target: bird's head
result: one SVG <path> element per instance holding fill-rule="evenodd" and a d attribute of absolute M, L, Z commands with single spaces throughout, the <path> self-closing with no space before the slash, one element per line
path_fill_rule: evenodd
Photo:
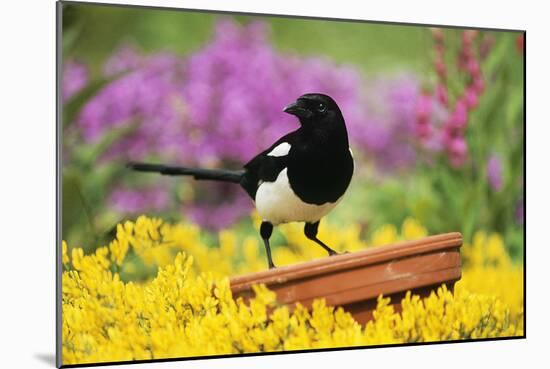
<path fill-rule="evenodd" d="M 301 96 L 294 102 L 286 106 L 283 111 L 289 114 L 294 115 L 299 119 L 302 126 L 309 127 L 321 127 L 328 124 L 343 123 L 343 119 L 341 111 L 335 101 L 328 95 L 317 93 L 309 93 Z"/>

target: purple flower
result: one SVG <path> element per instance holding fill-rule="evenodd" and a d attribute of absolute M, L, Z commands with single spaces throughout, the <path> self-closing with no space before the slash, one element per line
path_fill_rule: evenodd
<path fill-rule="evenodd" d="M 116 188 L 110 195 L 110 202 L 115 209 L 122 212 L 134 214 L 139 214 L 149 210 L 159 211 L 163 209 L 168 205 L 170 200 L 165 188 L 158 186 L 149 188 L 132 189 L 121 187 Z"/>
<path fill-rule="evenodd" d="M 495 154 L 490 156 L 487 162 L 487 168 L 486 172 L 488 181 L 493 191 L 497 192 L 501 190 L 503 185 L 502 172 L 502 164 L 501 160 L 499 156 Z"/>
<path fill-rule="evenodd" d="M 190 204 L 185 204 L 182 208 L 182 212 L 188 215 L 192 221 L 208 229 L 214 230 L 227 227 L 239 220 L 249 215 L 251 210 L 251 204 L 249 199 L 242 195 L 242 190 L 234 185 L 214 184 L 210 183 L 210 192 L 207 192 L 213 195 L 204 201 L 196 201 Z"/>
<path fill-rule="evenodd" d="M 276 139 L 289 131 L 298 128 L 294 118 L 283 113 L 281 108 L 302 94 L 308 92 L 322 92 L 331 95 L 338 103 L 344 112 L 348 126 L 361 125 L 362 117 L 360 109 L 359 77 L 356 71 L 349 67 L 337 66 L 327 60 L 319 58 L 300 58 L 294 55 L 279 54 L 267 42 L 266 28 L 258 22 L 242 27 L 231 21 L 225 20 L 218 23 L 213 41 L 191 56 L 186 66 L 186 79 L 181 89 L 189 114 L 186 130 L 194 133 L 192 140 L 183 140 L 180 147 L 182 154 L 200 152 L 198 164 L 202 165 L 221 160 L 243 163 L 251 159 L 254 155 L 267 147 Z"/>
<path fill-rule="evenodd" d="M 112 77 L 124 72 L 127 72 L 131 70 L 134 70 L 140 66 L 143 60 L 142 56 L 138 52 L 134 47 L 129 45 L 125 45 L 117 50 L 107 61 L 104 66 L 103 71 L 104 76 L 108 77 Z"/>
<path fill-rule="evenodd" d="M 63 67 L 62 86 L 62 98 L 63 102 L 68 101 L 84 88 L 88 84 L 89 78 L 89 72 L 87 67 L 83 64 L 75 61 L 70 60 L 64 62 Z"/>
<path fill-rule="evenodd" d="M 521 225 L 525 224 L 524 223 L 525 215 L 524 205 L 525 206 L 523 197 L 517 204 L 516 206 L 515 215 L 516 222 Z"/>
<path fill-rule="evenodd" d="M 416 160 L 416 154 L 411 137 L 415 136 L 417 114 L 426 115 L 431 111 L 431 107 L 423 106 L 418 112 L 417 102 L 419 95 L 419 81 L 411 75 L 402 75 L 391 78 L 380 78 L 364 83 L 370 87 L 365 90 L 365 98 L 362 122 L 358 124 L 348 124 L 348 129 L 354 149 L 367 155 L 381 172 L 386 172 L 401 168 L 407 167 Z"/>
<path fill-rule="evenodd" d="M 218 23 L 212 40 L 189 57 L 183 58 L 167 53 L 144 56 L 127 47 L 120 49 L 105 64 L 104 73 L 114 79 L 85 104 L 77 120 L 83 140 L 90 145 L 99 142 L 107 132 L 117 128 L 127 128 L 128 132 L 109 147 L 101 160 L 145 160 L 153 156 L 156 161 L 195 166 L 239 168 L 286 133 L 299 127 L 296 119 L 282 112 L 283 107 L 306 92 L 319 92 L 331 95 L 342 109 L 356 156 L 363 154 L 373 160 L 377 167 L 386 171 L 407 166 L 417 158 L 410 137 L 414 135 L 416 102 L 419 94 L 419 83 L 413 76 L 407 75 L 395 78 L 372 80 L 367 85 L 371 88 L 361 91 L 363 82 L 357 70 L 351 66 L 339 65 L 323 57 L 302 57 L 290 53 L 284 54 L 275 50 L 268 41 L 268 30 L 264 23 L 256 22 L 243 26 L 226 19 Z M 224 227 L 250 212 L 252 203 L 239 188 L 222 184 L 201 182 L 200 186 L 193 187 L 194 198 L 183 204 L 183 211 L 199 224 L 212 228 Z M 146 210 L 149 199 L 138 198 L 136 193 L 117 191 L 110 198 L 118 209 Z"/>
<path fill-rule="evenodd" d="M 175 106 L 183 104 L 177 92 L 178 86 L 176 77 L 182 72 L 181 61 L 175 56 L 168 54 L 160 54 L 143 60 L 144 66 L 128 73 L 110 83 L 88 102 L 81 111 L 77 121 L 85 141 L 89 143 L 94 143 L 100 140 L 105 133 L 115 128 L 135 126 L 133 132 L 113 144 L 107 152 L 106 157 L 111 158 L 139 159 L 153 153 L 160 147 L 164 147 L 173 141 L 173 132 L 178 129 L 178 124 L 183 119 L 182 114 Z"/>

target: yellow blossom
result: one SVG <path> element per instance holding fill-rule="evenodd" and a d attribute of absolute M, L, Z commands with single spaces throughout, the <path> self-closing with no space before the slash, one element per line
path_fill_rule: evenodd
<path fill-rule="evenodd" d="M 239 238 L 233 231 L 224 231 L 219 236 L 219 248 L 204 244 L 200 229 L 190 224 L 168 224 L 159 219 L 141 216 L 134 222 L 125 222 L 117 227 L 116 238 L 107 246 L 99 247 L 89 255 L 62 242 L 62 260 L 65 267 L 62 279 L 62 356 L 64 364 L 81 364 L 110 361 L 150 359 L 353 346 L 523 335 L 523 269 L 510 260 L 501 237 L 497 235 L 476 234 L 471 243 L 463 245 L 464 265 L 462 280 L 457 283 L 453 292 L 443 286 L 424 299 L 409 292 L 401 302 L 402 313 L 397 313 L 387 297 L 380 296 L 373 320 L 362 326 L 340 307 L 327 306 L 325 300 L 316 300 L 310 310 L 299 304 L 292 306 L 278 305 L 275 294 L 263 285 L 254 286 L 255 297 L 247 301 L 233 298 L 227 277 L 234 274 L 265 269 L 265 256 L 260 252 L 262 244 L 254 237 Z M 372 245 L 379 246 L 399 240 L 423 237 L 427 231 L 413 219 L 407 219 L 398 232 L 395 226 L 385 226 L 374 232 L 370 242 L 361 241 L 359 225 L 340 227 L 324 224 L 320 231 L 322 238 L 339 250 L 357 250 Z M 274 257 L 281 265 L 325 256 L 322 251 L 303 236 L 302 227 L 293 224 L 282 227 L 286 246 L 274 249 Z M 157 275 L 144 281 L 123 281 L 118 273 L 119 267 L 127 267 L 129 253 L 135 254 L 145 264 L 158 266 Z"/>

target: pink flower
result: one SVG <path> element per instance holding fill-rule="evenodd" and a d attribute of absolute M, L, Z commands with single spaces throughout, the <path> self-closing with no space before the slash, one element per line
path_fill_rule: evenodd
<path fill-rule="evenodd" d="M 464 137 L 460 136 L 461 137 L 456 137 L 450 142 L 449 147 L 449 153 L 456 155 L 462 155 L 466 153 L 467 151 L 467 145 L 465 140 Z"/>
<path fill-rule="evenodd" d="M 481 94 L 484 92 L 485 88 L 485 83 L 484 79 L 480 76 L 479 76 L 475 78 L 473 82 L 473 86 L 477 94 Z"/>
<path fill-rule="evenodd" d="M 449 157 L 450 162 L 453 167 L 457 168 L 462 166 L 467 159 L 467 155 L 468 149 L 467 144 L 463 137 L 455 137 L 450 143 L 448 147 Z"/>
<path fill-rule="evenodd" d="M 475 88 L 475 86 L 471 86 L 466 89 L 464 98 L 466 105 L 469 110 L 471 110 L 477 107 L 478 103 L 478 94 Z"/>
<path fill-rule="evenodd" d="M 482 42 L 479 47 L 479 53 L 481 60 L 484 60 L 487 56 L 493 47 L 495 43 L 495 37 L 491 35 L 487 34 L 484 37 Z"/>
<path fill-rule="evenodd" d="M 479 76 L 480 72 L 480 69 L 479 64 L 477 60 L 473 58 L 471 58 L 468 62 L 467 66 L 467 70 L 470 75 L 474 78 Z"/>
<path fill-rule="evenodd" d="M 427 122 L 432 112 L 432 97 L 427 94 L 423 94 L 418 97 L 416 105 L 416 116 L 418 121 L 421 122 Z"/>
<path fill-rule="evenodd" d="M 516 42 L 516 46 L 518 53 L 523 54 L 525 45 L 525 41 L 524 36 L 522 33 L 521 35 L 517 37 Z"/>
<path fill-rule="evenodd" d="M 449 125 L 455 128 L 462 129 L 466 127 L 468 117 L 467 104 L 461 99 L 456 102 L 454 109 L 449 119 Z"/>
<path fill-rule="evenodd" d="M 443 32 L 441 28 L 430 28 L 431 33 L 435 41 L 439 43 L 443 42 L 443 38 L 444 38 Z"/>
<path fill-rule="evenodd" d="M 445 79 L 447 73 L 445 64 L 442 57 L 438 57 L 434 63 L 435 68 L 438 75 L 441 79 Z"/>
<path fill-rule="evenodd" d="M 418 138 L 423 139 L 423 140 L 427 138 L 431 135 L 431 124 L 430 119 L 432 114 L 433 108 L 433 97 L 426 93 L 419 95 L 416 101 L 415 107 L 416 111 L 416 120 L 414 130 Z"/>
<path fill-rule="evenodd" d="M 418 137 L 422 139 L 425 139 L 431 136 L 432 130 L 432 128 L 430 124 L 426 122 L 422 123 L 418 122 L 415 127 L 415 131 Z"/>
<path fill-rule="evenodd" d="M 443 128 L 441 132 L 441 142 L 444 147 L 448 148 L 453 139 L 459 134 L 456 129 L 452 128 L 448 122 L 447 122 L 445 126 Z"/>
<path fill-rule="evenodd" d="M 464 46 L 470 46 L 477 35 L 478 31 L 476 30 L 465 30 L 462 34 L 462 41 Z"/>
<path fill-rule="evenodd" d="M 436 95 L 440 103 L 445 106 L 448 104 L 448 92 L 446 86 L 441 84 L 438 84 L 436 88 Z"/>

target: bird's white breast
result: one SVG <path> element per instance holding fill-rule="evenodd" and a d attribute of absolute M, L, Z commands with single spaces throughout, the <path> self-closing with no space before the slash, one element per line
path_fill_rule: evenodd
<path fill-rule="evenodd" d="M 262 182 L 258 188 L 255 199 L 257 209 L 262 219 L 270 222 L 276 224 L 291 222 L 315 222 L 319 220 L 333 209 L 338 203 L 342 197 L 333 203 L 328 202 L 322 205 L 308 204 L 299 199 L 292 190 L 290 186 L 286 167 L 279 174 L 277 178 L 274 182 Z"/>

